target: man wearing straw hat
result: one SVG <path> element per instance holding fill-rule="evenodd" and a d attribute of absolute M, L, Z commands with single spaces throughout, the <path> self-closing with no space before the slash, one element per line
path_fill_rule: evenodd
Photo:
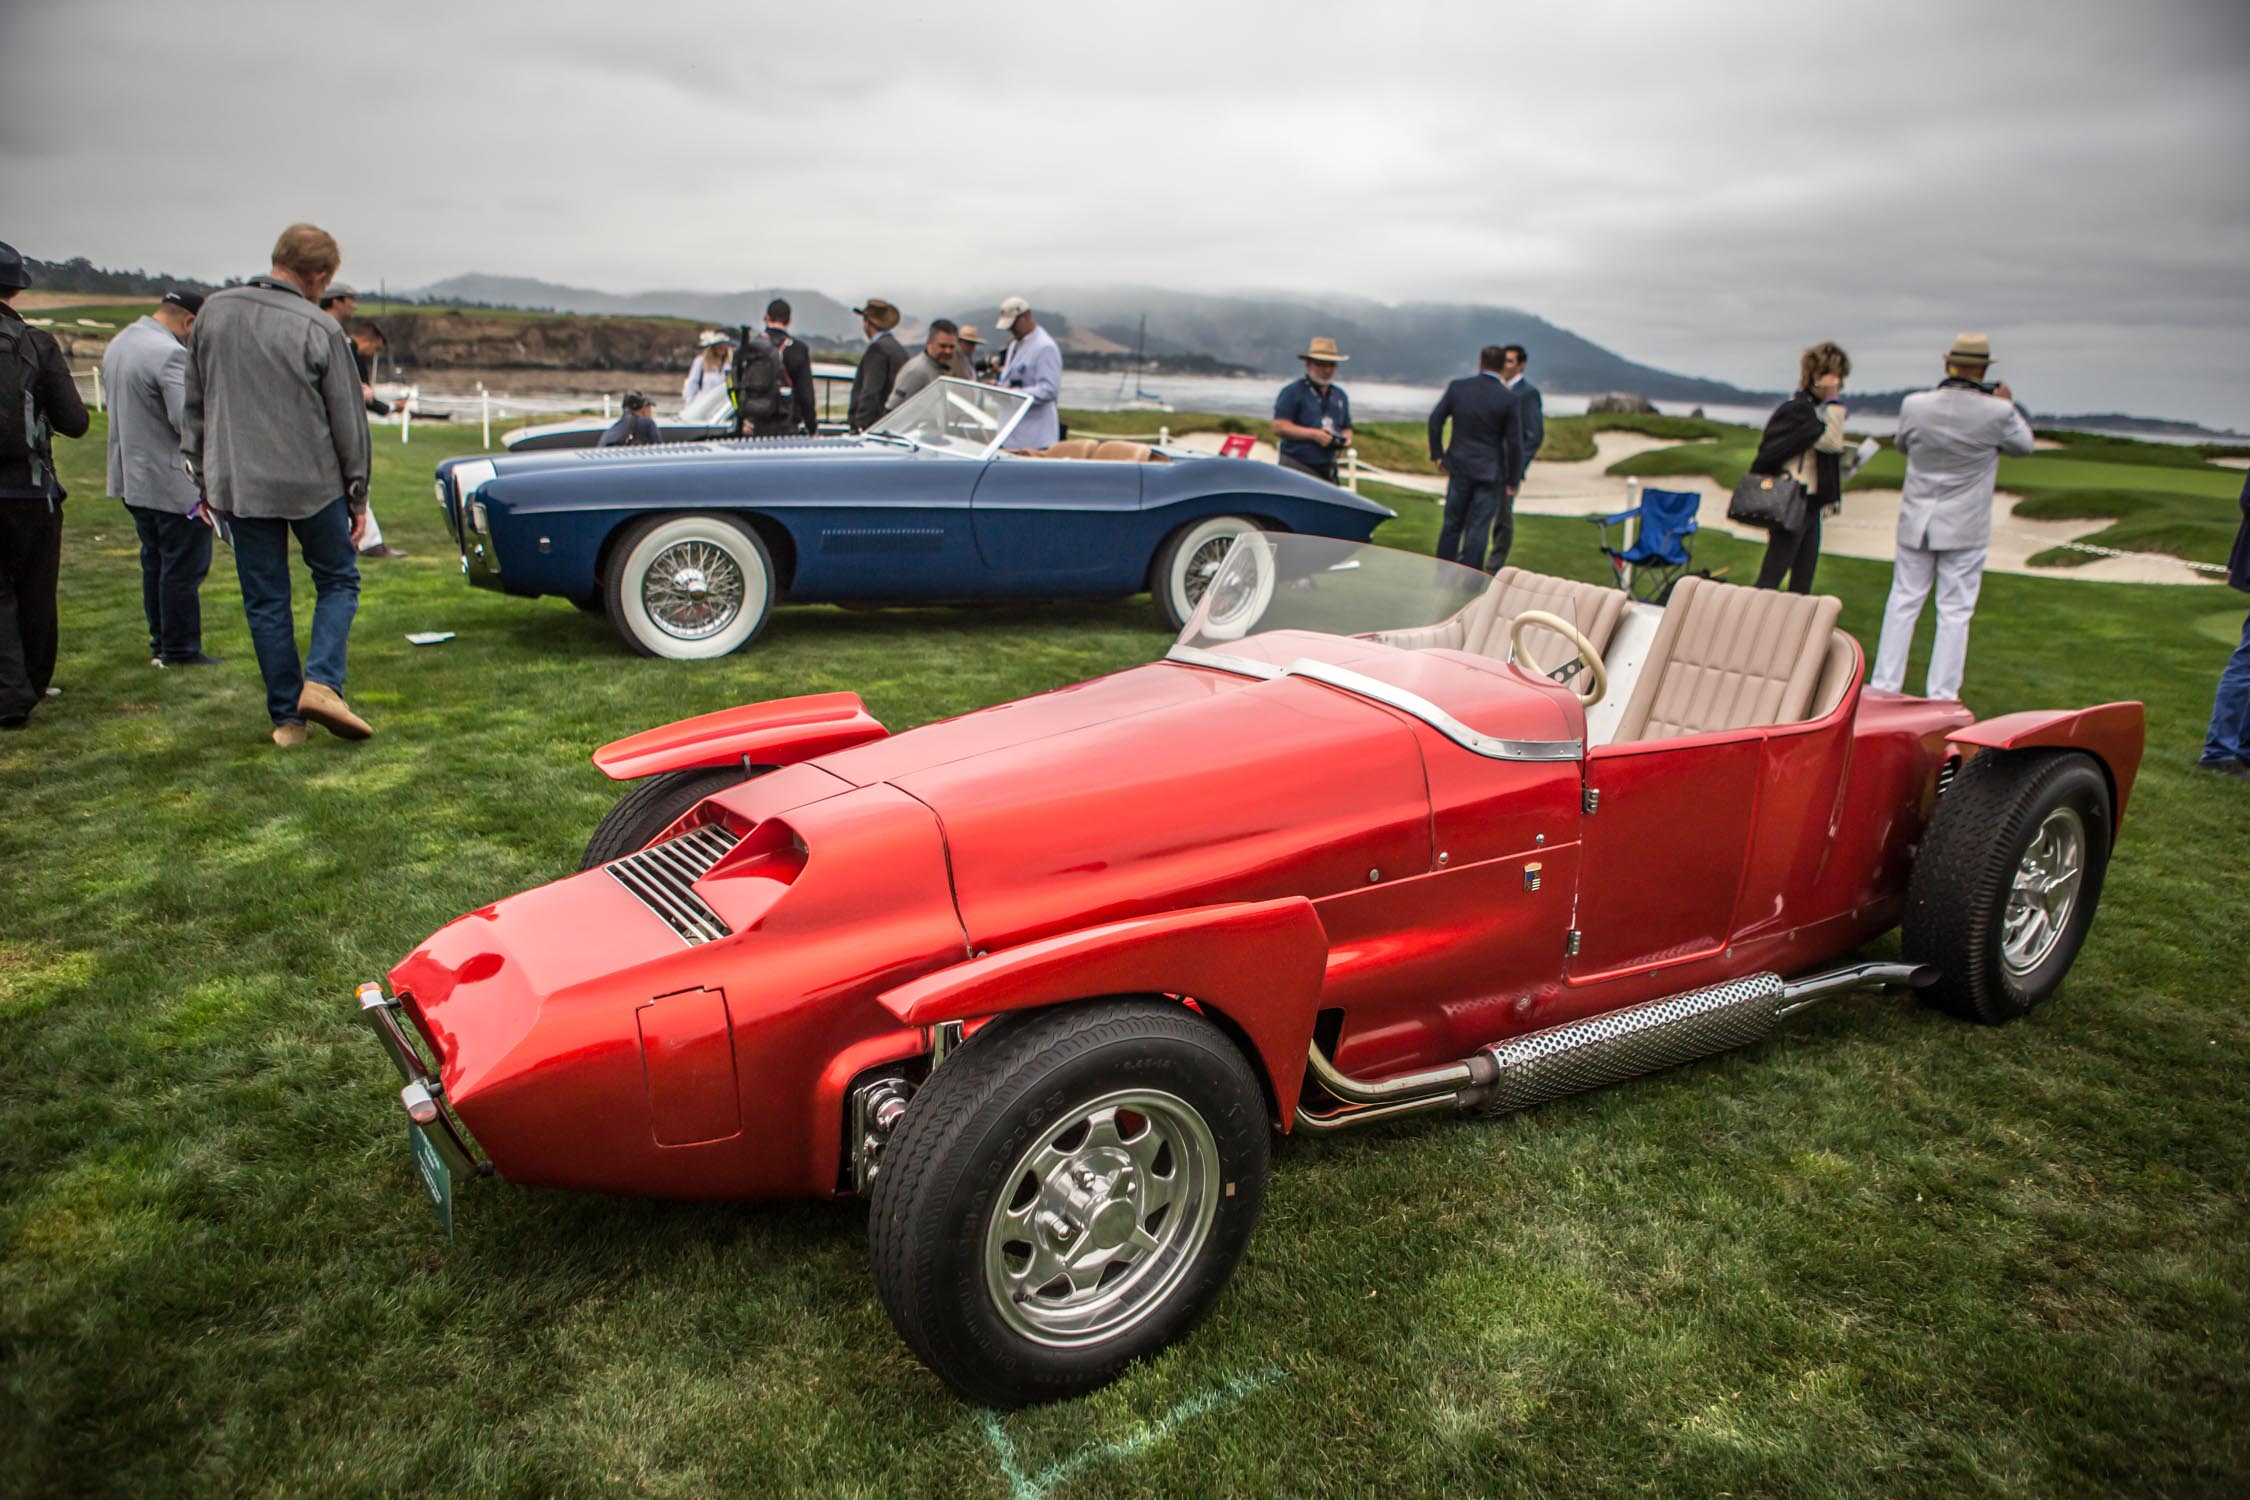
<path fill-rule="evenodd" d="M 1935 699 L 1958 699 L 1964 670 L 1968 629 L 1977 602 L 1988 549 L 1997 465 L 2000 455 L 2025 456 L 2034 451 L 2033 432 L 2005 382 L 1987 386 L 1983 379 L 1993 359 L 1989 337 L 1980 333 L 1958 334 L 1945 359 L 1946 378 L 1933 390 L 1912 394 L 1903 400 L 1894 444 L 1907 460 L 1898 527 L 1896 561 L 1870 687 L 1887 692 L 1901 692 L 1916 624 L 1935 581 L 1937 624 L 1923 695 Z"/>
<path fill-rule="evenodd" d="M 949 377 L 967 380 L 977 379 L 975 365 L 979 348 L 983 342 L 981 334 L 975 325 L 963 324 L 957 330 L 955 351 L 948 364 L 945 372 Z"/>
<path fill-rule="evenodd" d="M 1306 376 L 1284 387 L 1277 397 L 1273 415 L 1281 465 L 1338 484 L 1338 462 L 1352 435 L 1349 400 L 1342 388 L 1332 384 L 1337 367 L 1350 357 L 1339 352 L 1332 337 L 1313 337 L 1306 352 L 1299 356 L 1306 366 Z"/>

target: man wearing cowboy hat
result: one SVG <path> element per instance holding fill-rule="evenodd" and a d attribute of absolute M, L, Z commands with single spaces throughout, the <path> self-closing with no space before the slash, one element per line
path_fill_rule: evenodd
<path fill-rule="evenodd" d="M 1992 360 L 1990 338 L 1980 333 L 1958 334 L 1945 359 L 1946 378 L 1935 389 L 1910 395 L 1901 403 L 1895 445 L 1907 458 L 1897 535 L 1897 556 L 1870 688 L 1901 692 L 1916 624 L 1935 579 L 1937 623 L 1924 696 L 1948 700 L 1959 698 L 1969 627 L 1980 589 L 1989 541 L 1997 463 L 2001 454 L 2024 456 L 2034 451 L 2033 432 L 2005 382 L 1988 387 L 1983 380 Z"/>
<path fill-rule="evenodd" d="M 910 357 L 892 333 L 902 317 L 898 307 L 879 298 L 869 298 L 864 305 L 853 310 L 862 317 L 864 332 L 869 342 L 855 372 L 850 403 L 850 428 L 856 433 L 874 425 L 881 419 L 898 374 Z"/>
<path fill-rule="evenodd" d="M 998 326 L 1013 336 L 997 384 L 1023 390 L 1032 403 L 1008 440 L 1012 448 L 1029 450 L 1051 447 L 1062 437 L 1057 403 L 1063 370 L 1061 353 L 1052 336 L 1040 328 L 1027 300 L 1017 295 L 1006 299 L 999 310 Z"/>
<path fill-rule="evenodd" d="M 1353 435 L 1347 394 L 1332 382 L 1337 366 L 1350 358 L 1339 352 L 1332 337 L 1315 337 L 1300 358 L 1306 365 L 1306 376 L 1284 387 L 1276 401 L 1273 416 L 1281 465 L 1338 484 L 1338 460 Z"/>

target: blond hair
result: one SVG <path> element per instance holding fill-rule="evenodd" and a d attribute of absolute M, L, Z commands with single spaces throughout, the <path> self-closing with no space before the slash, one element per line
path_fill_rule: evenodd
<path fill-rule="evenodd" d="M 308 280 L 331 276 L 340 267 L 341 255 L 337 242 L 328 232 L 308 223 L 295 223 L 284 230 L 273 246 L 272 263 Z"/>
<path fill-rule="evenodd" d="M 1805 349 L 1801 355 L 1799 389 L 1810 389 L 1816 379 L 1829 374 L 1847 378 L 1851 370 L 1851 361 L 1846 351 L 1832 341 L 1823 341 Z"/>

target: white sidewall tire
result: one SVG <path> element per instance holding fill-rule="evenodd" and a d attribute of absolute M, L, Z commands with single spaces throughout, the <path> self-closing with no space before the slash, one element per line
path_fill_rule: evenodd
<path fill-rule="evenodd" d="M 770 616 L 774 594 L 774 570 L 765 545 L 748 527 L 720 515 L 696 514 L 671 517 L 633 532 L 621 543 L 606 590 L 610 617 L 626 644 L 640 654 L 675 660 L 711 659 L 733 653 L 754 639 Z M 642 591 L 650 565 L 669 548 L 687 541 L 703 541 L 725 552 L 744 576 L 744 594 L 740 610 L 724 629 L 703 638 L 686 638 L 670 632 L 650 615 Z"/>
<path fill-rule="evenodd" d="M 1261 529 L 1257 522 L 1242 516 L 1224 515 L 1193 523 L 1178 534 L 1165 550 L 1156 584 L 1159 605 L 1167 621 L 1175 630 L 1182 629 L 1193 616 L 1198 601 L 1188 596 L 1188 575 L 1196 553 L 1213 539 Z"/>

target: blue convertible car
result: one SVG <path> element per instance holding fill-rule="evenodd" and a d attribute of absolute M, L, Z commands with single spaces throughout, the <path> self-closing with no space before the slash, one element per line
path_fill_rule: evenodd
<path fill-rule="evenodd" d="M 949 379 L 934 383 L 857 437 L 766 439 L 569 450 L 445 461 L 437 470 L 437 490 L 473 584 L 523 596 L 558 595 L 607 615 L 634 652 L 670 658 L 707 658 L 736 651 L 756 637 L 777 601 L 872 602 L 1153 595 L 1169 627 L 1184 625 L 1235 533 L 1255 529 L 1365 541 L 1391 510 L 1307 476 L 1256 461 L 1170 452 L 1131 442 L 1076 439 L 1031 452 L 1006 446 L 1029 403 L 1020 392 Z"/>

